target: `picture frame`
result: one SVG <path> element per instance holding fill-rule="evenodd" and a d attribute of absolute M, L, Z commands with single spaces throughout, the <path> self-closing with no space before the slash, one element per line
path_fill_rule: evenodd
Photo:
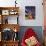
<path fill-rule="evenodd" d="M 2 15 L 9 15 L 9 10 L 2 10 Z"/>
<path fill-rule="evenodd" d="M 25 19 L 28 20 L 32 20 L 33 19 L 34 20 L 36 15 L 35 14 L 35 10 L 36 12 L 35 6 L 25 6 Z"/>

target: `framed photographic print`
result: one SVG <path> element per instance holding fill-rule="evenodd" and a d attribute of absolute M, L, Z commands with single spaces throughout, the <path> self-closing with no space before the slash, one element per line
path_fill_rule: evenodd
<path fill-rule="evenodd" d="M 9 11 L 9 13 L 10 15 L 14 15 L 14 10 L 13 9 Z"/>
<path fill-rule="evenodd" d="M 2 15 L 9 15 L 9 10 L 2 10 Z"/>
<path fill-rule="evenodd" d="M 35 19 L 35 6 L 25 6 L 25 18 L 26 20 L 30 20 Z"/>

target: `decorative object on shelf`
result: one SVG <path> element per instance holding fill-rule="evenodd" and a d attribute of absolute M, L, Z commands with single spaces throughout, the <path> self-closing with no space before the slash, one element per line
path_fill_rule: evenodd
<path fill-rule="evenodd" d="M 10 10 L 10 14 L 13 15 L 14 14 L 14 10 Z"/>
<path fill-rule="evenodd" d="M 2 10 L 2 15 L 17 15 L 18 12 L 16 10 L 12 9 L 13 10 Z"/>
<path fill-rule="evenodd" d="M 35 19 L 35 6 L 25 6 L 25 18 L 26 20 L 30 20 Z"/>
<path fill-rule="evenodd" d="M 9 15 L 9 10 L 2 10 L 2 15 Z"/>
<path fill-rule="evenodd" d="M 8 19 L 9 18 L 5 19 L 5 24 L 8 24 Z"/>
<path fill-rule="evenodd" d="M 17 40 L 18 40 L 18 32 L 16 28 L 14 26 L 14 30 L 12 31 L 16 32 L 14 34 L 14 41 Z"/>
<path fill-rule="evenodd" d="M 18 14 L 19 10 L 19 7 L 0 7 L 0 10 L 1 14 L 0 12 L 1 18 L 1 24 L 18 24 L 18 18 L 19 12 Z M 14 22 L 14 20 L 15 20 L 15 21 Z"/>
<path fill-rule="evenodd" d="M 12 40 L 12 30 L 8 28 L 5 28 L 2 32 L 2 39 L 3 41 L 7 41 Z"/>
<path fill-rule="evenodd" d="M 0 7 L 0 15 L 18 15 L 19 7 Z"/>
<path fill-rule="evenodd" d="M 2 22 L 2 24 L 8 24 L 8 16 L 3 15 Z"/>
<path fill-rule="evenodd" d="M 15 10 L 10 10 L 9 14 L 12 15 L 17 15 L 18 12 Z"/>
<path fill-rule="evenodd" d="M 10 40 L 14 41 L 18 40 L 18 32 L 16 32 L 9 28 L 5 28 L 4 30 L 3 28 L 2 35 L 2 40 L 5 41 L 10 41 Z"/>
<path fill-rule="evenodd" d="M 13 41 L 19 40 L 18 39 L 18 32 L 14 32 Z"/>

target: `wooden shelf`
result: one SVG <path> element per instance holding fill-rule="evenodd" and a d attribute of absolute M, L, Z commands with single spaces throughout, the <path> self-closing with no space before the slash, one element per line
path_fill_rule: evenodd
<path fill-rule="evenodd" d="M 15 28 L 17 31 L 18 32 L 20 28 L 20 27 L 17 23 L 16 25 L 14 24 L 1 24 L 0 27 L 1 25 L 1 30 L 6 29 L 4 28 L 9 28 L 13 30 L 13 32 Z"/>
<path fill-rule="evenodd" d="M 17 24 L 8 24 L 8 22 L 7 22 L 7 16 L 17 16 L 18 17 L 19 14 L 19 7 L 0 7 L 0 18 L 1 18 L 1 24 L 0 24 L 0 32 L 3 33 L 4 28 L 5 29 L 8 28 L 8 29 L 12 29 L 10 30 L 11 31 L 11 30 L 14 31 L 14 34 L 16 32 L 18 33 L 19 29 L 20 29 L 20 27 L 18 23 Z M 13 39 L 10 39 L 9 41 L 6 41 L 4 39 L 2 39 L 3 37 L 1 37 L 0 46 L 18 46 L 18 42 L 20 42 L 18 40 L 16 41 L 16 38 L 14 42 Z M 6 17 L 6 20 L 5 20 L 5 17 Z M 3 22 L 4 19 L 5 21 Z M 1 34 L 1 36 L 3 35 Z M 17 21 L 17 22 L 19 22 Z M 17 36 L 16 36 L 18 38 Z M 2 11 L 3 11 L 3 12 Z M 11 12 L 11 13 L 10 12 Z M 13 12 L 13 13 L 12 13 Z M 17 13 L 16 12 L 17 12 Z M 15 13 L 16 13 L 16 14 Z M 18 18 L 17 18 L 18 19 Z M 15 20 L 14 20 L 15 21 Z M 13 37 L 14 38 L 14 37 Z"/>
<path fill-rule="evenodd" d="M 5 43 L 11 42 L 9 43 L 15 42 L 19 42 L 19 40 L 14 40 L 16 41 L 9 40 L 11 41 L 2 41 Z"/>
<path fill-rule="evenodd" d="M 18 21 L 19 11 L 19 7 L 0 7 L 0 11 L 1 19 L 1 23 L 2 25 L 4 21 L 6 24 L 5 17 L 10 16 L 17 16 L 17 23 L 18 25 Z M 6 18 L 7 22 L 8 24 L 8 18 Z"/>
<path fill-rule="evenodd" d="M 18 46 L 18 43 L 20 42 L 16 41 L 6 41 L 4 42 L 5 41 L 1 42 L 1 45 L 4 46 Z"/>
<path fill-rule="evenodd" d="M 4 10 L 9 9 L 7 10 L 11 9 L 9 10 L 13 9 L 16 9 L 17 11 L 19 7 L 0 7 L 0 10 Z"/>

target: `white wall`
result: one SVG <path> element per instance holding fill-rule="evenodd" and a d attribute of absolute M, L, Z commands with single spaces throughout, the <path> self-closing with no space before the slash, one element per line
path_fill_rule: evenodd
<path fill-rule="evenodd" d="M 28 0 L 25 0 L 24 1 L 22 0 L 20 1 L 20 17 L 19 20 L 20 20 L 20 23 L 19 24 L 23 26 L 24 25 L 24 26 L 43 26 L 43 6 L 42 6 L 42 0 L 30 0 L 28 1 Z M 25 20 L 25 6 L 35 6 L 36 7 L 36 19 L 35 20 Z M 21 19 L 20 19 L 21 18 Z"/>
<path fill-rule="evenodd" d="M 15 5 L 14 1 L 16 0 L 0 0 L 0 6 L 3 7 L 7 7 L 14 6 Z"/>
<path fill-rule="evenodd" d="M 44 1 L 40 0 L 17 0 L 18 5 L 16 5 L 20 7 L 20 9 L 19 16 L 20 14 L 19 18 L 19 22 L 20 26 L 43 26 L 43 9 L 42 2 Z M 25 6 L 35 6 L 36 8 L 36 19 L 34 20 L 25 20 Z M 6 6 L 14 6 L 15 5 L 14 1 L 16 0 L 0 0 L 0 6 L 4 7 L 4 6 L 8 7 Z"/>

